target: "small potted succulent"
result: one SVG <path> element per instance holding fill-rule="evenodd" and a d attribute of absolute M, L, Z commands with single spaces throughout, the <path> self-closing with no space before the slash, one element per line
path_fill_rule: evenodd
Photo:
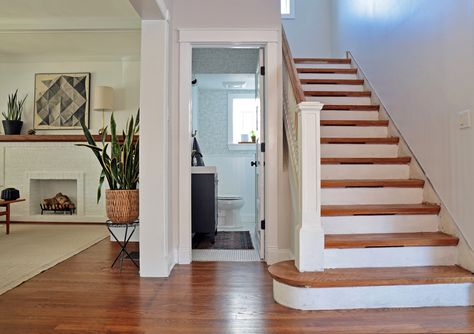
<path fill-rule="evenodd" d="M 18 88 L 15 93 L 8 95 L 8 104 L 7 113 L 3 112 L 2 115 L 6 119 L 2 121 L 5 135 L 16 135 L 20 134 L 23 123 L 21 119 L 24 106 L 25 102 L 27 98 L 27 94 L 21 101 L 18 97 Z"/>
<path fill-rule="evenodd" d="M 252 130 L 250 133 L 250 135 L 252 143 L 256 143 L 256 135 L 255 131 Z"/>

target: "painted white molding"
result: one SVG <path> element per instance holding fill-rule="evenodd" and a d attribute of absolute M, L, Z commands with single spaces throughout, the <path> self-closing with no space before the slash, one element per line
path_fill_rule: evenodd
<path fill-rule="evenodd" d="M 470 283 L 415 285 L 403 285 L 381 286 L 324 288 L 301 288 L 287 285 L 283 283 L 273 280 L 273 288 L 275 301 L 282 305 L 295 309 L 306 310 L 327 310 L 350 309 L 373 308 L 402 308 L 425 307 L 458 306 L 469 306 L 474 304 L 474 284 Z"/>
<path fill-rule="evenodd" d="M 140 21 L 136 19 L 114 18 L 100 18 L 96 19 L 86 18 L 58 18 L 36 19 L 25 19 L 12 18 L 8 19 L 2 19 L 0 23 L 0 34 L 6 33 L 10 34 L 14 33 L 29 34 L 49 32 L 83 32 L 112 31 L 116 32 L 125 31 L 139 31 L 141 26 Z"/>
<path fill-rule="evenodd" d="M 299 188 L 301 203 L 301 220 L 298 224 L 296 231 L 298 240 L 297 245 L 295 264 L 299 271 L 322 271 L 324 268 L 324 233 L 321 221 L 321 166 L 320 162 L 321 158 L 320 131 L 320 112 L 323 106 L 320 102 L 301 102 L 298 106 L 297 114 L 298 118 L 299 175 L 300 175 L 300 183 Z"/>
<path fill-rule="evenodd" d="M 179 158 L 178 185 L 179 198 L 178 209 L 179 214 L 178 221 L 178 263 L 185 264 L 192 262 L 191 239 L 191 167 L 188 160 L 191 155 L 191 114 L 192 92 L 191 86 L 192 72 L 192 47 L 226 47 L 238 45 L 265 48 L 265 59 L 266 73 L 265 77 L 266 123 L 266 136 L 265 140 L 267 153 L 266 166 L 268 171 L 265 175 L 265 185 L 266 189 L 265 206 L 266 218 L 265 249 L 278 248 L 278 213 L 274 208 L 278 207 L 278 136 L 280 129 L 281 83 L 281 74 L 279 70 L 281 63 L 280 30 L 240 30 L 218 29 L 213 30 L 191 29 L 179 29 L 179 36 L 179 135 L 178 154 Z"/>
<path fill-rule="evenodd" d="M 129 0 L 129 1 L 142 20 L 162 20 L 169 21 L 169 11 L 164 1 L 162 0 Z"/>

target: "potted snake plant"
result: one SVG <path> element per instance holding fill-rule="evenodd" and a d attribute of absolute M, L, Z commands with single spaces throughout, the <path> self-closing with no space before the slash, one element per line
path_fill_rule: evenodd
<path fill-rule="evenodd" d="M 3 112 L 2 114 L 5 119 L 2 122 L 4 130 L 5 135 L 17 135 L 21 133 L 22 125 L 23 125 L 22 118 L 22 114 L 25 102 L 27 98 L 27 94 L 21 101 L 18 96 L 18 88 L 15 93 L 8 95 L 7 113 Z"/>
<path fill-rule="evenodd" d="M 86 125 L 82 123 L 83 131 L 88 144 L 76 144 L 76 145 L 90 148 L 97 159 L 102 169 L 99 179 L 99 184 L 97 194 L 97 203 L 100 199 L 102 186 L 106 179 L 109 187 L 106 191 L 106 211 L 108 219 L 114 223 L 118 223 L 125 224 L 134 222 L 139 217 L 139 193 L 138 189 L 139 175 L 139 140 L 137 137 L 139 129 L 139 111 L 134 119 L 133 115 L 127 122 L 126 128 L 122 133 L 122 139 L 117 136 L 116 122 L 112 113 L 110 123 L 110 142 L 108 142 L 108 127 L 105 128 L 101 136 L 101 140 L 100 145 L 97 144 Z"/>

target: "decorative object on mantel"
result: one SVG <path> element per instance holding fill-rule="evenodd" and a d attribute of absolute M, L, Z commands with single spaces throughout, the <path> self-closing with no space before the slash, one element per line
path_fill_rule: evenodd
<path fill-rule="evenodd" d="M 29 135 L 35 135 L 36 133 L 37 132 L 33 129 L 29 129 L 27 133 Z"/>
<path fill-rule="evenodd" d="M 61 194 L 63 193 L 58 193 L 52 198 L 44 199 L 42 204 L 40 204 L 41 212 L 42 216 L 45 211 L 51 211 L 55 213 L 59 212 L 66 213 L 74 214 L 76 209 L 75 205 L 68 196 Z"/>
<path fill-rule="evenodd" d="M 98 130 L 99 135 L 102 134 L 105 128 L 105 111 L 112 111 L 114 107 L 114 92 L 112 87 L 106 86 L 97 86 L 94 91 L 94 110 L 102 112 L 102 127 Z"/>
<path fill-rule="evenodd" d="M 65 73 L 61 74 L 35 74 L 35 93 L 34 126 L 35 129 L 82 129 L 81 123 L 89 125 L 89 111 L 90 81 L 90 73 Z"/>
<path fill-rule="evenodd" d="M 116 123 L 112 112 L 110 121 L 111 139 L 110 144 L 106 142 L 108 129 L 105 127 L 102 137 L 101 146 L 98 146 L 88 128 L 83 123 L 83 131 L 89 144 L 75 144 L 78 146 L 82 146 L 90 148 L 96 157 L 102 168 L 97 195 L 97 202 L 99 202 L 101 195 L 101 191 L 104 180 L 107 179 L 109 188 L 106 192 L 106 210 L 108 218 L 114 223 L 123 223 L 127 224 L 135 222 L 139 215 L 139 192 L 137 188 L 139 180 L 139 139 L 137 136 L 139 129 L 139 110 L 135 118 L 132 116 L 127 122 L 126 128 L 123 132 L 123 142 L 119 141 L 117 136 Z"/>
<path fill-rule="evenodd" d="M 5 135 L 18 135 L 21 133 L 21 129 L 23 124 L 22 120 L 22 114 L 25 102 L 27 98 L 27 94 L 21 101 L 18 97 L 18 88 L 14 93 L 9 95 L 8 98 L 7 113 L 3 112 L 2 115 L 6 119 L 2 121 Z"/>

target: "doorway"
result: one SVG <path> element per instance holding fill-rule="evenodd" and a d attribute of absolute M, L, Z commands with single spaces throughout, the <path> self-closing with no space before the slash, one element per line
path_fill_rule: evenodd
<path fill-rule="evenodd" d="M 262 150 L 265 136 L 264 127 L 264 77 L 264 49 L 260 47 L 193 47 L 192 52 L 192 133 L 193 137 L 191 178 L 192 194 L 192 250 L 193 261 L 256 261 L 264 258 L 264 231 L 262 230 L 264 218 L 264 154 Z"/>

